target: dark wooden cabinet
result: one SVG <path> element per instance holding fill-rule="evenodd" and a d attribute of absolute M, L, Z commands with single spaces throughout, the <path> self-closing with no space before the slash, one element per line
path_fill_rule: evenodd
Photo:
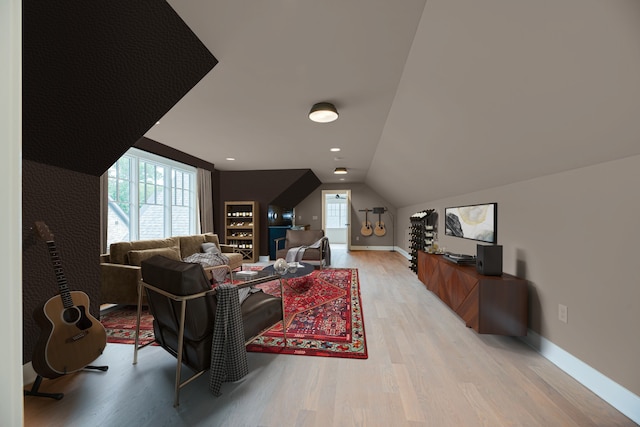
<path fill-rule="evenodd" d="M 227 201 L 225 204 L 225 243 L 234 246 L 234 251 L 243 255 L 243 260 L 247 260 L 251 262 L 255 262 L 259 261 L 259 241 L 258 237 L 259 227 L 259 209 L 258 202 L 254 201 Z"/>
<path fill-rule="evenodd" d="M 440 255 L 430 254 L 423 251 L 418 251 L 418 278 L 427 288 L 437 296 L 465 321 L 466 325 L 481 334 L 490 334 L 516 336 L 525 336 L 527 332 L 528 307 L 527 298 L 527 281 L 504 273 L 500 276 L 486 276 L 478 273 L 475 266 L 463 265 L 458 265 L 445 259 Z"/>

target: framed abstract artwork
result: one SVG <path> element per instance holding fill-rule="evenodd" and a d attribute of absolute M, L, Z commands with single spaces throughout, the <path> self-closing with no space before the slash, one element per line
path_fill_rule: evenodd
<path fill-rule="evenodd" d="M 486 204 L 480 204 L 445 208 L 445 235 L 496 244 L 497 242 L 497 203 L 488 203 Z"/>

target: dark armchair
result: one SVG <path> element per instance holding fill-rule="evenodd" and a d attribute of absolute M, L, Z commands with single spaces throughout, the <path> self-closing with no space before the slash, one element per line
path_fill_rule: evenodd
<path fill-rule="evenodd" d="M 293 248 L 305 247 L 304 254 L 301 260 L 303 262 L 319 266 L 320 269 L 331 264 L 329 241 L 325 235 L 323 230 L 293 230 L 291 229 L 286 231 L 285 237 L 275 239 L 276 254 L 276 258 L 282 258 L 286 259 L 288 251 Z M 318 243 L 320 247 L 307 247 Z"/>
<path fill-rule="evenodd" d="M 137 364 L 137 350 L 145 346 L 138 346 L 138 335 L 143 293 L 146 293 L 149 309 L 153 317 L 153 325 L 155 340 L 162 348 L 177 358 L 174 406 L 179 406 L 179 389 L 189 383 L 209 369 L 211 365 L 212 343 L 217 308 L 216 289 L 212 289 L 210 279 L 200 264 L 182 262 L 158 255 L 145 260 L 141 265 L 142 280 L 140 284 L 138 311 L 138 321 L 133 363 Z M 284 326 L 282 299 L 270 295 L 261 291 L 249 294 L 240 306 L 245 345 L 246 344 L 282 320 Z M 196 372 L 185 380 L 181 380 L 181 369 L 183 364 Z M 255 281 L 237 286 L 241 288 L 257 284 Z"/>

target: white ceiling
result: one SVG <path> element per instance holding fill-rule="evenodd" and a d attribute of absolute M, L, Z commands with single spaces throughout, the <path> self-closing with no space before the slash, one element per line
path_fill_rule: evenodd
<path fill-rule="evenodd" d="M 332 170 L 340 165 L 350 169 L 345 182 L 364 182 L 396 208 L 462 194 L 615 159 L 640 154 L 640 0 L 578 0 L 522 2 L 507 0 L 428 0 L 359 0 L 272 0 L 268 1 L 168 0 L 172 7 L 221 62 L 144 136 L 215 164 L 218 170 L 311 169 L 323 183 L 340 182 Z M 308 110 L 319 101 L 332 101 L 341 113 L 336 123 L 316 124 L 307 119 Z M 332 146 L 343 149 L 338 154 L 328 151 Z"/>

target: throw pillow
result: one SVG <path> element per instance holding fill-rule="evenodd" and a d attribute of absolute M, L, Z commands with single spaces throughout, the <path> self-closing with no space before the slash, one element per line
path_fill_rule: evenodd
<path fill-rule="evenodd" d="M 155 248 L 151 249 L 137 250 L 132 250 L 128 252 L 129 261 L 130 265 L 139 266 L 141 265 L 141 262 L 153 256 L 157 255 L 161 255 L 167 258 L 175 260 L 182 261 L 180 255 L 180 251 L 178 247 L 174 246 L 174 247 Z"/>
<path fill-rule="evenodd" d="M 217 234 L 210 233 L 206 233 L 205 235 L 204 233 L 205 242 L 209 242 L 214 243 L 219 246 L 220 242 Z"/>
<path fill-rule="evenodd" d="M 202 243 L 201 248 L 202 252 L 207 253 L 212 253 L 216 254 L 221 252 L 220 251 L 215 243 L 206 242 L 208 243 Z"/>

